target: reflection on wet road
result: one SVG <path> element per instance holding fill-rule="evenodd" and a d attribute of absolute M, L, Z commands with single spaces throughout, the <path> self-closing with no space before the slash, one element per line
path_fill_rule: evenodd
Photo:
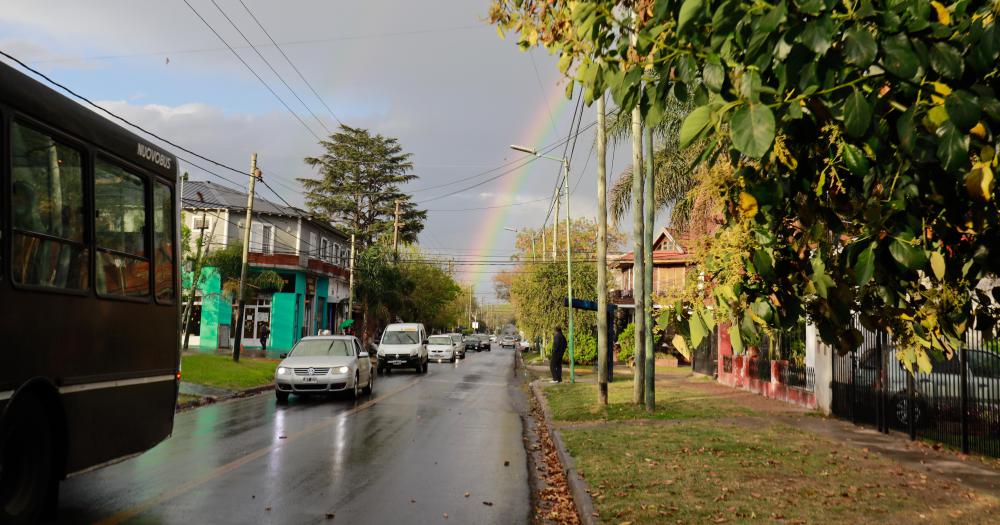
<path fill-rule="evenodd" d="M 143 455 L 63 482 L 58 523 L 180 523 L 188 525 L 207 523 L 330 523 L 329 513 L 335 523 L 526 523 L 530 506 L 525 455 L 521 439 L 521 423 L 509 400 L 508 385 L 514 360 L 510 351 L 474 353 L 455 364 L 432 364 L 426 376 L 403 371 L 377 377 L 374 395 L 355 402 L 342 398 L 292 398 L 287 405 L 277 405 L 272 394 L 205 407 L 177 414 L 173 437 Z"/>

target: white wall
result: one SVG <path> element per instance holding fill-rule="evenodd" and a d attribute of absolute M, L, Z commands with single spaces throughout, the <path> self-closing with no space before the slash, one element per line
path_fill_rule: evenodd
<path fill-rule="evenodd" d="M 819 339 L 817 331 L 814 325 L 809 324 L 806 328 L 806 366 L 813 367 L 815 382 L 814 390 L 818 409 L 825 414 L 830 414 L 832 406 L 832 355 L 833 349 L 822 343 Z"/>

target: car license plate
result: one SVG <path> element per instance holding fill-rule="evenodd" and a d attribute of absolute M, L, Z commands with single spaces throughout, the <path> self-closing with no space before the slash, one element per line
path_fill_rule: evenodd
<path fill-rule="evenodd" d="M 316 383 L 318 380 L 318 378 L 314 377 L 306 377 L 302 378 L 303 382 L 308 383 Z"/>
<path fill-rule="evenodd" d="M 403 364 L 406 362 L 402 360 L 392 360 L 388 362 L 390 363 L 388 364 L 397 365 Z"/>

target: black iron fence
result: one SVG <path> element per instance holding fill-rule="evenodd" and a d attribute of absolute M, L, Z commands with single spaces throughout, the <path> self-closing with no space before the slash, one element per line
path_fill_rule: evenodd
<path fill-rule="evenodd" d="M 911 374 L 899 364 L 893 339 L 884 332 L 873 332 L 855 323 L 863 336 L 863 343 L 855 350 L 843 356 L 833 356 L 833 414 L 861 424 L 871 424 L 886 433 L 891 429 L 906 431 L 913 438 L 925 438 L 949 444 L 965 451 L 1000 457 L 1000 355 L 997 340 L 978 331 L 968 331 L 964 347 L 949 360 L 934 362 L 932 372 Z"/>
<path fill-rule="evenodd" d="M 780 382 L 785 385 L 813 391 L 815 384 L 815 376 L 813 367 L 801 366 L 791 362 L 783 361 L 777 365 L 779 373 Z"/>
<path fill-rule="evenodd" d="M 692 371 L 711 376 L 717 376 L 718 350 L 718 327 L 710 333 L 692 353 Z"/>

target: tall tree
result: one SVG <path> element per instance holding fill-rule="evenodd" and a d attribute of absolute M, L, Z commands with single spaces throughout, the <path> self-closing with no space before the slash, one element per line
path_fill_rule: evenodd
<path fill-rule="evenodd" d="M 403 151 L 397 139 L 377 134 L 373 135 L 368 130 L 341 125 L 338 131 L 320 143 L 324 151 L 320 156 L 304 158 L 305 162 L 318 170 L 320 178 L 298 178 L 305 189 L 306 203 L 312 213 L 326 218 L 350 233 L 354 233 L 363 245 L 369 245 L 379 239 L 391 238 L 394 226 L 396 202 L 400 202 L 400 240 L 405 243 L 415 242 L 424 225 L 427 211 L 418 209 L 409 196 L 401 191 L 399 186 L 418 178 L 412 171 L 411 154 Z"/>

